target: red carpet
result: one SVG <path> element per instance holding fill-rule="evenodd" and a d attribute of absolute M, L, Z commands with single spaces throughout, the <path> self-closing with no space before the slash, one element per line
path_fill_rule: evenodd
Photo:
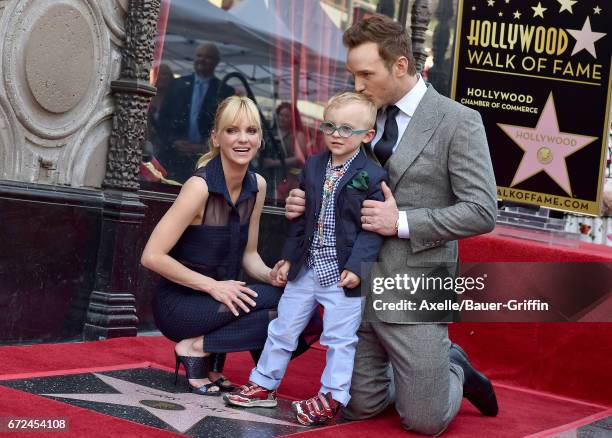
<path fill-rule="evenodd" d="M 536 366 L 535 352 L 529 349 L 539 343 L 535 339 L 523 345 L 523 350 L 511 355 L 501 355 L 501 348 L 492 351 L 490 357 L 486 355 L 487 343 L 479 346 L 477 340 L 489 338 L 479 335 L 479 329 L 465 325 L 455 325 L 453 337 L 461 343 L 475 359 L 476 365 L 486 370 L 496 380 L 501 414 L 496 418 L 485 418 L 465 401 L 458 416 L 448 429 L 445 436 L 456 437 L 521 437 L 538 433 L 581 421 L 591 416 L 602 415 L 608 408 L 539 392 L 508 386 L 506 382 L 531 381 L 544 390 L 559 388 L 564 380 L 570 391 L 586 399 L 603 401 L 609 398 L 607 380 L 597 381 L 583 373 L 599 369 L 610 370 L 610 353 L 595 367 L 587 356 L 568 367 L 568 361 L 560 357 Z M 137 337 L 87 343 L 1 347 L 1 380 L 31 377 L 53 374 L 78 373 L 106 369 L 151 366 L 173 370 L 172 343 L 160 337 Z M 51 417 L 69 417 L 71 430 L 58 436 L 83 437 L 122 436 L 177 436 L 171 433 L 0 386 L 0 417 L 38 416 Z M 324 352 L 316 347 L 291 364 L 279 393 L 288 398 L 301 398 L 310 396 L 317 390 L 320 373 L 324 362 Z M 383 434 L 388 437 L 408 435 L 400 428 L 397 414 L 392 409 L 375 419 L 338 425 L 315 431 L 321 436 L 341 436 L 362 437 Z M 253 363 L 247 353 L 230 354 L 226 367 L 227 375 L 238 382 L 245 380 Z M 586 353 L 593 352 L 596 338 L 601 342 L 609 342 L 603 331 L 591 331 L 591 344 L 584 346 Z M 527 353 L 534 360 L 521 367 L 518 353 Z M 579 343 L 577 338 L 566 340 L 566 348 L 573 348 Z M 520 328 L 513 336 L 509 332 L 504 339 L 521 337 Z M 20 437 L 41 436 L 35 433 L 19 433 Z M 297 435 L 312 435 L 314 431 L 308 431 Z M 492 335 L 500 336 L 501 328 Z M 522 378 L 520 373 L 525 373 L 528 377 Z"/>
<path fill-rule="evenodd" d="M 564 241 L 565 246 L 556 242 L 555 246 L 532 240 L 509 237 L 505 234 L 514 232 L 502 226 L 497 226 L 492 233 L 480 236 L 459 240 L 460 256 L 461 260 L 467 262 L 598 262 L 612 262 L 612 247 L 578 241 Z M 543 235 L 533 232 L 532 239 L 541 239 Z M 528 238 L 531 233 L 525 233 Z"/>
<path fill-rule="evenodd" d="M 470 355 L 481 369 L 496 381 L 584 400 L 612 407 L 612 391 L 603 388 L 611 388 L 609 373 L 612 368 L 612 323 L 567 323 L 463 323 L 450 325 L 450 336 L 452 340 L 469 349 Z M 463 262 L 603 262 L 612 263 L 612 247 L 576 241 L 567 243 L 577 246 L 550 245 L 536 241 L 507 237 L 503 235 L 507 228 L 497 226 L 493 233 L 459 241 L 460 257 Z M 540 234 L 533 237 L 542 238 Z"/>
<path fill-rule="evenodd" d="M 501 412 L 497 418 L 487 418 L 478 414 L 466 401 L 444 436 L 453 437 L 521 437 L 540 438 L 565 433 L 564 436 L 579 436 L 571 430 L 612 416 L 612 395 L 610 377 L 612 366 L 612 323 L 461 323 L 450 326 L 450 337 L 465 348 L 476 367 L 486 373 L 495 382 Z M 172 343 L 160 337 L 137 337 L 87 343 L 0 347 L 0 379 L 4 380 L 56 374 L 75 373 L 106 369 L 152 366 L 173 370 Z M 36 416 L 41 417 L 69 417 L 70 431 L 56 434 L 62 437 L 147 437 L 178 436 L 168 432 L 23 392 L 0 386 L 0 417 Z M 601 246 L 580 243 L 578 247 L 555 247 L 540 243 L 504 237 L 498 233 L 460 241 L 462 261 L 521 261 L 525 262 L 552 261 L 612 261 L 612 249 Z M 320 349 L 312 349 L 290 365 L 279 393 L 288 398 L 303 398 L 311 396 L 319 387 L 319 379 L 324 363 L 324 352 Z M 382 415 L 374 419 L 303 432 L 297 435 L 368 437 L 377 436 L 413 436 L 401 429 L 396 412 L 390 409 Z M 245 382 L 252 364 L 249 354 L 230 354 L 225 373 L 236 382 Z M 18 433 L 18 437 L 43 436 L 41 433 Z"/>
<path fill-rule="evenodd" d="M 17 436 L 22 438 L 47 436 L 92 438 L 105 437 L 139 437 L 166 438 L 182 436 L 154 428 L 104 415 L 93 411 L 69 405 L 42 397 L 35 396 L 0 386 L 0 417 L 60 417 L 69 419 L 69 432 L 22 432 L 6 435 L 10 436 Z"/>

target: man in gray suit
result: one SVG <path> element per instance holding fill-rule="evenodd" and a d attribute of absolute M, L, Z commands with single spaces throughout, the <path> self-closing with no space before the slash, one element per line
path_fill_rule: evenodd
<path fill-rule="evenodd" d="M 369 152 L 389 173 L 391 187 L 383 186 L 385 202 L 365 201 L 362 210 L 362 229 L 387 236 L 371 276 L 394 276 L 397 272 L 416 276 L 456 263 L 458 259 L 457 239 L 489 232 L 495 226 L 496 208 L 495 181 L 483 124 L 479 113 L 440 95 L 417 74 L 412 55 L 410 39 L 401 25 L 384 16 L 376 15 L 352 25 L 345 33 L 343 40 L 348 49 L 347 68 L 354 77 L 356 90 L 372 97 L 380 109 L 376 124 L 377 132 Z M 484 415 L 495 416 L 499 410 L 491 381 L 472 367 L 464 351 L 449 340 L 447 325 L 442 323 L 424 323 L 419 313 L 378 310 L 367 312 L 358 333 L 359 337 L 351 388 L 351 400 L 343 412 L 348 419 L 368 419 L 383 411 L 394 400 L 404 428 L 424 434 L 436 435 L 444 431 L 459 409 L 462 397 L 467 397 Z M 304 193 L 296 189 L 287 198 L 286 217 L 293 219 L 303 213 Z M 371 310 L 371 298 L 365 308 Z"/>

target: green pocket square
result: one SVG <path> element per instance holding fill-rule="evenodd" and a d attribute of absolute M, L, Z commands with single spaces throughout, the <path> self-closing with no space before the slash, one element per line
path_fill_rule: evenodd
<path fill-rule="evenodd" d="M 367 172 L 368 171 L 361 171 L 358 175 L 353 178 L 349 184 L 348 187 L 358 190 L 363 191 L 367 191 L 369 182 L 369 176 Z"/>

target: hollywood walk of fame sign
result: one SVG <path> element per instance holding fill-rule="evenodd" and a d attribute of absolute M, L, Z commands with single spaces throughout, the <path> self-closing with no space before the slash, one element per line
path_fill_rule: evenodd
<path fill-rule="evenodd" d="M 483 118 L 495 173 L 498 199 L 538 205 L 558 210 L 595 215 L 599 214 L 608 134 L 611 89 L 612 32 L 608 33 L 612 19 L 612 5 L 598 0 L 540 0 L 518 1 L 459 0 L 452 93 L 453 99 L 478 111 Z"/>

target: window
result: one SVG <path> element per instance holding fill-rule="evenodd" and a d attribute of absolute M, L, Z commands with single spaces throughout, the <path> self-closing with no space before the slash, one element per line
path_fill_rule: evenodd
<path fill-rule="evenodd" d="M 198 158 L 209 150 L 208 139 L 217 106 L 222 99 L 232 94 L 247 95 L 255 101 L 263 117 L 265 145 L 252 163 L 254 169 L 268 180 L 266 205 L 282 206 L 290 189 L 297 186 L 298 176 L 307 157 L 324 149 L 321 135 L 317 130 L 322 118 L 324 105 L 328 98 L 339 91 L 352 88 L 352 79 L 345 69 L 346 50 L 342 44 L 342 33 L 352 21 L 377 10 L 397 17 L 400 1 L 334 0 L 162 0 L 156 55 L 151 76 L 158 89 L 149 109 L 147 140 L 141 173 L 142 187 L 149 190 L 172 191 L 193 173 Z"/>
<path fill-rule="evenodd" d="M 252 166 L 268 180 L 267 205 L 279 205 L 284 201 L 289 190 L 297 185 L 297 177 L 307 156 L 322 149 L 321 138 L 316 129 L 322 116 L 323 105 L 331 95 L 350 86 L 344 65 L 345 50 L 342 44 L 342 9 L 318 2 L 291 0 L 279 2 L 258 0 L 244 0 L 240 2 L 217 2 L 221 8 L 206 0 L 174 0 L 163 3 L 159 26 L 166 31 L 160 34 L 158 44 L 161 54 L 153 73 L 159 93 L 153 100 L 149 112 L 148 138 L 142 180 L 169 185 L 183 183 L 193 172 L 198 158 L 208 150 L 208 139 L 217 105 L 223 98 L 233 94 L 247 95 L 255 100 L 263 116 L 265 128 L 265 145 Z"/>

